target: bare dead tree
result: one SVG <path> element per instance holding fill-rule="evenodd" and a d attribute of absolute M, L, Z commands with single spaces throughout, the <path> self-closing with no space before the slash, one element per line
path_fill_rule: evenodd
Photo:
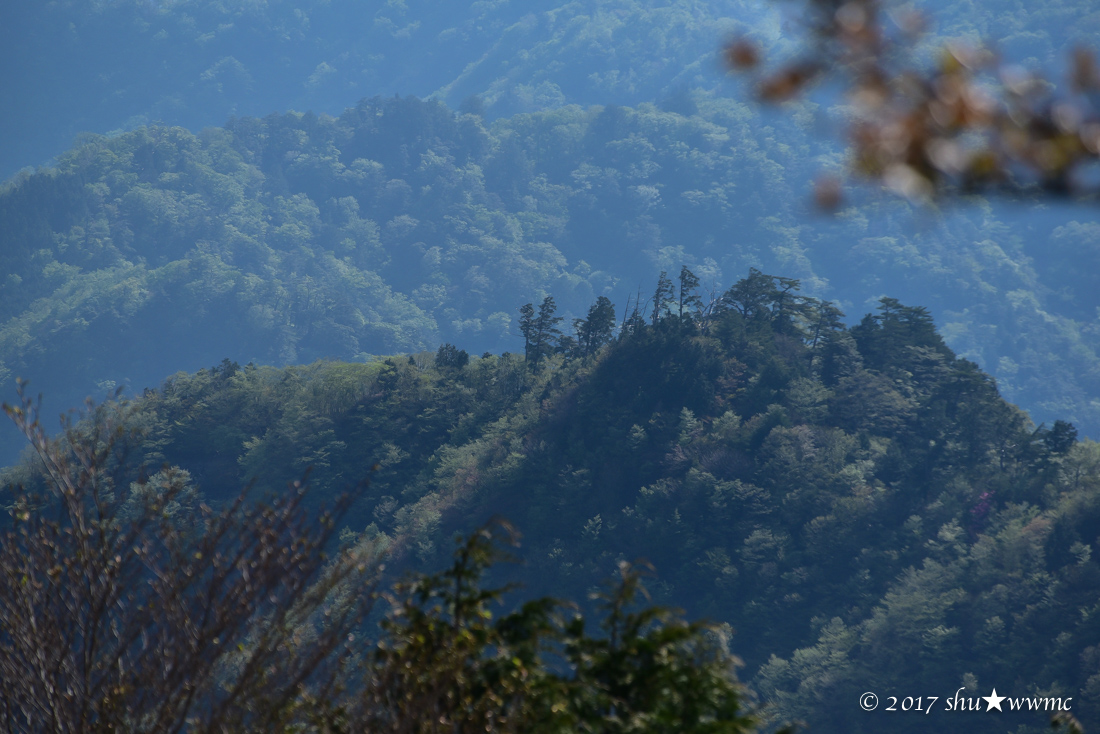
<path fill-rule="evenodd" d="M 4 493 L 10 520 L 0 530 L 0 728 L 6 731 L 91 732 L 107 731 L 174 732 L 280 731 L 323 708 L 333 697 L 352 656 L 351 640 L 371 605 L 380 566 L 377 555 L 360 546 L 325 556 L 350 499 L 345 495 L 328 511 L 312 515 L 304 505 L 308 485 L 301 480 L 267 503 L 248 503 L 244 492 L 218 512 L 199 502 L 185 471 L 167 468 L 151 477 L 138 476 L 127 461 L 128 450 L 138 438 L 128 427 L 130 416 L 124 404 L 94 406 L 81 422 L 68 421 L 60 438 L 50 439 L 40 426 L 37 406 L 20 391 L 21 405 L 3 408 L 34 447 L 38 475 Z"/>

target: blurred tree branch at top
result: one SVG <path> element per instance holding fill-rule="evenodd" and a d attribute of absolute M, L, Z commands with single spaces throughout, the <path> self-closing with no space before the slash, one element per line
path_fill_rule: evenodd
<path fill-rule="evenodd" d="M 1100 189 L 1100 68 L 1092 51 L 1078 47 L 1069 54 L 1069 85 L 1056 85 L 1039 73 L 1026 70 L 986 48 L 949 40 L 939 49 L 936 61 L 924 69 L 913 60 L 927 19 L 913 10 L 889 10 L 881 0 L 802 0 L 801 16 L 807 35 L 806 51 L 794 60 L 766 68 L 759 47 L 747 38 L 733 38 L 722 50 L 727 69 L 752 74 L 757 99 L 774 104 L 796 98 L 817 82 L 838 78 L 855 112 L 849 124 L 850 170 L 912 200 L 927 201 L 967 193 L 1019 194 L 1037 192 L 1052 196 L 1095 201 Z M 841 203 L 841 182 L 833 176 L 818 180 L 815 195 L 818 205 L 831 210 Z"/>

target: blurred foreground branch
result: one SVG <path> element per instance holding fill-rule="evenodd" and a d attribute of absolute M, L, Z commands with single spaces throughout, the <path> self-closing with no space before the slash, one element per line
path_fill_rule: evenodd
<path fill-rule="evenodd" d="M 283 730 L 302 716 L 302 701 L 327 698 L 349 662 L 348 637 L 370 608 L 379 565 L 366 551 L 345 551 L 330 560 L 324 553 L 349 502 L 345 497 L 330 511 L 312 518 L 303 505 L 308 487 L 300 481 L 266 504 L 245 503 L 244 492 L 218 512 L 200 503 L 185 471 L 168 467 L 151 477 L 132 476 L 125 457 L 137 437 L 128 427 L 127 405 L 97 406 L 82 422 L 68 422 L 61 438 L 50 439 L 39 424 L 37 406 L 21 392 L 21 405 L 3 408 L 35 449 L 39 474 L 24 486 L 11 487 L 2 494 L 9 517 L 0 524 L 0 728 L 6 731 L 80 732 L 125 730 L 134 732 Z"/>
<path fill-rule="evenodd" d="M 602 615 L 601 633 L 589 634 L 585 619 L 570 605 L 547 597 L 529 601 L 516 611 L 494 620 L 491 608 L 512 587 L 485 589 L 481 584 L 486 569 L 502 556 L 500 544 L 516 545 L 518 535 L 504 522 L 487 525 L 459 543 L 452 568 L 433 576 L 422 575 L 395 587 L 392 613 L 383 626 L 385 635 L 375 650 L 363 698 L 352 710 L 355 724 L 347 730 L 430 734 L 458 731 L 512 732 L 528 734 L 605 733 L 748 734 L 757 730 L 758 719 L 746 704 L 746 692 L 733 676 L 737 661 L 725 648 L 719 629 L 700 622 L 686 623 L 675 610 L 638 604 L 639 595 L 648 599 L 637 566 L 621 563 L 620 576 L 599 598 Z"/>
<path fill-rule="evenodd" d="M 959 42 L 944 44 L 931 68 L 920 68 L 912 59 L 926 20 L 914 11 L 888 12 L 881 0 L 805 0 L 801 14 L 806 24 L 808 50 L 800 57 L 775 69 L 764 70 L 759 48 L 747 38 L 733 39 L 723 50 L 729 70 L 754 73 L 757 99 L 769 103 L 793 99 L 824 78 L 839 79 L 855 112 L 849 129 L 851 170 L 913 200 L 925 201 L 961 193 L 1040 193 L 1062 197 L 1095 197 L 1100 191 L 1100 68 L 1093 53 L 1081 47 L 1071 52 L 1068 91 L 988 50 Z M 832 177 L 819 182 L 816 195 L 819 204 L 830 209 L 840 204 L 840 181 Z"/>

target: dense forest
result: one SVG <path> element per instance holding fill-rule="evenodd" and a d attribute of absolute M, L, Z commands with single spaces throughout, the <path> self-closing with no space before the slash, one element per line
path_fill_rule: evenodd
<path fill-rule="evenodd" d="M 803 720 L 819 732 L 927 731 L 929 718 L 860 711 L 856 700 L 869 687 L 890 695 L 949 696 L 959 689 L 1073 697 L 1075 716 L 1092 721 L 1100 672 L 1095 609 L 1100 573 L 1092 554 L 1100 521 L 1100 448 L 1064 421 L 1038 427 L 1000 396 L 991 378 L 947 348 L 925 309 L 887 299 L 851 328 L 834 305 L 801 294 L 798 281 L 753 272 L 708 305 L 699 298 L 698 281 L 686 267 L 619 317 L 604 299 L 566 329 L 551 297 L 520 309 L 526 353 L 473 356 L 453 346 L 365 363 L 318 362 L 306 367 L 274 368 L 225 362 L 197 373 L 176 375 L 134 402 L 128 418 L 144 438 L 130 460 L 150 466 L 176 465 L 210 502 L 231 498 L 251 479 L 257 491 L 277 489 L 309 468 L 314 500 L 324 502 L 369 476 L 345 517 L 353 537 L 387 547 L 392 563 L 430 569 L 445 564 L 452 532 L 468 533 L 493 515 L 505 515 L 523 531 L 523 566 L 512 572 L 530 591 L 583 599 L 622 562 L 646 557 L 658 571 L 648 585 L 654 600 L 721 623 L 745 666 L 743 673 L 774 720 Z M 1003 731 L 1007 717 L 954 717 L 937 709 L 935 727 L 944 731 Z M 1050 715 L 1014 713 L 1012 731 L 1041 731 Z M 24 464 L 7 478 L 34 485 L 34 464 Z"/>
<path fill-rule="evenodd" d="M 481 105 L 492 118 L 577 104 L 637 104 L 675 98 L 693 90 L 722 90 L 713 55 L 726 34 L 746 31 L 773 53 L 791 54 L 797 42 L 789 15 L 769 3 L 732 0 L 653 2 L 647 0 L 490 2 L 436 4 L 422 0 L 393 0 L 365 5 L 354 0 L 271 0 L 263 3 L 216 0 L 100 0 L 93 2 L 58 1 L 0 8 L 0 58 L 5 68 L 21 70 L 5 81 L 10 103 L 0 110 L 0 134 L 20 144 L 0 147 L 0 179 L 24 167 L 42 164 L 64 150 L 80 132 L 126 130 L 156 122 L 194 129 L 223 124 L 230 115 L 263 115 L 289 109 L 336 115 L 358 98 L 399 93 L 436 98 L 456 108 L 465 101 Z M 1040 7 L 1010 0 L 924 5 L 936 18 L 936 38 L 988 39 L 1021 65 L 1052 68 L 1061 63 L 1065 49 L 1078 43 L 1095 44 L 1100 22 L 1088 0 L 1051 0 Z"/>
<path fill-rule="evenodd" d="M 742 0 L 494 0 L 443 4 L 414 0 L 57 0 L 0 7 L 5 104 L 0 106 L 0 403 L 0 628 L 0 728 L 13 731 L 564 732 L 858 732 L 1077 733 L 1100 717 L 1100 325 L 1100 224 L 1093 195 L 1100 134 L 1100 14 L 1089 0 L 935 4 Z M 890 177 L 896 162 L 943 187 L 918 197 Z M 970 143 L 988 133 L 993 147 L 952 170 Z M 997 168 L 996 148 L 1015 145 L 1024 157 Z"/>
<path fill-rule="evenodd" d="M 359 97 L 395 94 L 433 96 L 457 108 L 463 102 L 482 107 L 494 117 L 577 104 L 638 104 L 714 82 L 713 56 L 717 43 L 730 28 L 755 18 L 774 16 L 766 7 L 736 1 L 655 3 L 624 0 L 609 3 L 549 2 L 482 2 L 439 5 L 419 0 L 363 4 L 351 0 L 247 3 L 194 0 L 156 2 L 110 0 L 93 3 L 62 2 L 5 9 L 0 30 L 0 55 L 27 70 L 9 88 L 22 103 L 0 112 L 0 130 L 26 143 L 0 152 L 0 178 L 9 176 L 23 166 L 41 164 L 69 145 L 78 132 L 129 129 L 154 122 L 196 129 L 221 124 L 232 115 L 263 115 L 285 109 L 337 114 Z M 164 59 L 162 64 L 132 63 L 150 57 Z"/>
<path fill-rule="evenodd" d="M 687 108 L 570 107 L 495 121 L 410 98 L 368 99 L 336 118 L 297 113 L 238 119 L 196 135 L 179 128 L 151 127 L 113 137 L 91 138 L 61 157 L 57 166 L 15 179 L 0 194 L 0 378 L 28 377 L 61 408 L 120 384 L 137 391 L 180 369 L 194 370 L 227 356 L 240 363 L 295 364 L 324 357 L 351 360 L 456 342 L 476 352 L 516 348 L 515 303 L 553 293 L 567 318 L 577 317 L 600 294 L 621 302 L 660 271 L 687 261 L 713 296 L 752 266 L 800 278 L 808 292 L 859 312 L 873 307 L 888 285 L 901 300 L 924 303 L 941 318 L 946 340 L 996 375 L 1001 390 L 1040 421 L 1071 420 L 1087 435 L 1097 435 L 1100 364 L 1095 348 L 1098 227 L 1093 217 L 1042 215 L 1025 220 L 982 206 L 921 222 L 904 201 L 874 200 L 812 225 L 803 221 L 807 202 L 797 183 L 814 149 L 781 142 L 787 135 L 741 103 L 698 96 L 681 101 Z M 774 124 L 795 129 L 810 118 L 795 117 Z"/>

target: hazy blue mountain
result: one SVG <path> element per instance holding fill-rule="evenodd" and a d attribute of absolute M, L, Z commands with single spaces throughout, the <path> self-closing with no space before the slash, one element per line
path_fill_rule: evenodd
<path fill-rule="evenodd" d="M 363 97 L 396 94 L 439 97 L 454 108 L 475 94 L 492 117 L 571 104 L 635 104 L 678 98 L 697 87 L 725 93 L 714 65 L 715 50 L 730 32 L 748 32 L 773 54 L 797 53 L 799 24 L 793 10 L 759 0 L 680 0 L 670 3 L 634 0 L 437 3 L 420 0 L 310 0 L 255 3 L 236 0 L 60 0 L 48 3 L 8 3 L 0 9 L 0 60 L 5 71 L 5 103 L 0 111 L 0 178 L 58 156 L 80 132 L 104 133 L 154 122 L 197 129 L 222 124 L 231 115 L 263 115 L 288 109 L 336 114 Z M 1097 44 L 1100 28 L 1093 6 L 1084 0 L 1065 0 L 1037 5 L 1006 0 L 927 4 L 919 7 L 933 19 L 929 49 L 944 36 L 993 41 L 1007 56 L 1027 65 L 1056 70 L 1073 44 Z"/>
<path fill-rule="evenodd" d="M 937 214 L 889 197 L 870 197 L 830 218 L 812 212 L 807 182 L 829 159 L 803 130 L 815 117 L 810 103 L 792 116 L 765 116 L 747 104 L 695 94 L 688 115 L 655 107 L 571 107 L 498 119 L 495 123 L 410 98 L 366 100 L 337 118 L 296 114 L 240 119 L 197 136 L 179 128 L 143 128 L 120 136 L 88 139 L 52 168 L 12 181 L 0 194 L 0 257 L 6 276 L 0 287 L 0 367 L 5 381 L 28 376 L 61 407 L 117 384 L 139 391 L 173 372 L 230 359 L 278 365 L 328 357 L 350 359 L 459 341 L 478 352 L 516 349 L 518 305 L 553 294 L 567 319 L 579 316 L 598 295 L 609 295 L 622 307 L 659 273 L 689 265 L 713 294 L 754 267 L 799 277 L 808 293 L 835 301 L 856 321 L 886 293 L 929 304 L 952 347 L 993 371 L 1006 395 L 1031 411 L 1037 422 L 1070 419 L 1088 436 L 1100 433 L 1095 322 L 1098 244 L 1095 212 L 1085 209 L 1023 211 L 976 202 Z"/>
<path fill-rule="evenodd" d="M 0 115 L 0 179 L 23 167 L 40 164 L 64 151 L 80 131 L 102 133 L 154 122 L 197 129 L 222 124 L 232 115 L 262 115 L 290 109 L 337 114 L 363 97 L 379 95 L 436 95 L 454 107 L 475 94 L 493 117 L 569 104 L 633 104 L 660 99 L 700 85 L 715 86 L 715 51 L 731 27 L 775 15 L 767 6 L 736 0 L 661 3 L 618 0 L 613 2 L 507 1 L 439 4 L 425 0 L 373 2 L 314 0 L 255 3 L 206 0 L 111 0 L 93 3 L 8 4 L 0 10 L 0 58 L 3 62 L 7 100 Z"/>

